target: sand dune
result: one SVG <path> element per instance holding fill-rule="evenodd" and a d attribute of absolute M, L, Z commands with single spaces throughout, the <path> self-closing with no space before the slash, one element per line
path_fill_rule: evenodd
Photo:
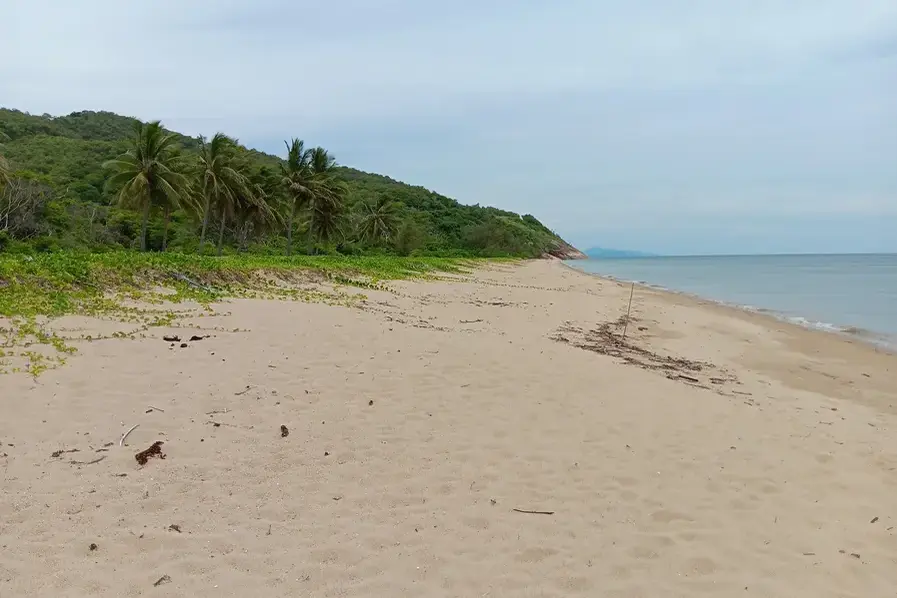
<path fill-rule="evenodd" d="M 625 346 L 615 342 L 630 289 L 547 261 L 497 267 L 437 282 L 394 282 L 392 292 L 372 291 L 361 308 L 241 299 L 217 307 L 224 316 L 184 316 L 181 329 L 152 329 L 153 339 L 85 342 L 67 364 L 34 380 L 23 375 L 0 376 L 0 548 L 0 596 L 590 596 L 889 597 L 897 594 L 897 358 L 853 341 L 657 291 L 637 288 Z M 157 440 L 166 456 L 139 466 L 133 456 Z M 160 340 L 168 333 L 212 335 L 183 348 Z M 84 318 L 65 318 L 53 324 L 61 329 L 110 326 Z M 139 423 L 120 448 L 121 434 Z"/>

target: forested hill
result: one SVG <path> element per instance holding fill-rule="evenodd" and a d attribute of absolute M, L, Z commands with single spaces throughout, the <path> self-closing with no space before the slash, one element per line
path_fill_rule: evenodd
<path fill-rule="evenodd" d="M 121 189 L 109 184 L 110 173 L 104 164 L 126 152 L 135 152 L 135 119 L 107 112 L 78 112 L 65 116 L 33 115 L 16 110 L 0 108 L 0 251 L 81 248 L 97 250 L 139 247 L 145 223 L 147 249 L 198 250 L 202 219 L 208 220 L 208 238 L 220 242 L 225 253 L 240 250 L 273 253 L 285 250 L 287 227 L 302 240 L 301 251 L 356 254 L 373 252 L 471 256 L 537 256 L 580 257 L 579 253 L 531 215 L 521 215 L 493 208 L 465 205 L 422 187 L 408 185 L 386 177 L 336 165 L 330 170 L 339 183 L 327 188 L 336 190 L 323 226 L 310 202 L 304 202 L 308 215 L 297 209 L 285 180 L 282 159 L 235 144 L 232 156 L 255 195 L 252 203 L 217 206 L 206 198 L 204 211 L 196 207 L 204 203 L 199 163 L 202 140 L 175 133 L 174 153 L 189 166 L 197 202 L 151 203 L 144 223 L 142 211 L 122 200 Z M 285 130 L 284 137 L 290 139 L 295 133 Z"/>

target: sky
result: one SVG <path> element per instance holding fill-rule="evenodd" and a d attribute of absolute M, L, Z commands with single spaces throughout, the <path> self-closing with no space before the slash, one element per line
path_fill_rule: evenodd
<path fill-rule="evenodd" d="M 56 115 L 83 110 L 107 110 L 144 119 L 161 119 L 167 127 L 192 135 L 228 132 L 249 146 L 282 155 L 283 139 L 296 136 L 329 149 L 340 163 L 426 187 L 469 204 L 491 205 L 533 215 L 577 246 L 622 248 L 666 254 L 897 252 L 897 0 L 467 0 L 440 2 L 420 0 L 243 0 L 0 0 L 5 23 L 0 51 L 0 106 Z"/>

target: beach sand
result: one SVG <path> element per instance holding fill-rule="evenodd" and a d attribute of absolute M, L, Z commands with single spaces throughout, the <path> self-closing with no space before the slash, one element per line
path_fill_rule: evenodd
<path fill-rule="evenodd" d="M 893 597 L 897 592 L 897 358 L 856 341 L 669 293 L 636 287 L 625 344 L 618 342 L 630 287 L 573 271 L 555 260 L 498 266 L 437 281 L 389 283 L 392 291 L 369 291 L 361 308 L 266 300 L 235 300 L 216 306 L 221 315 L 185 317 L 182 329 L 152 328 L 147 339 L 82 342 L 67 364 L 35 379 L 21 374 L 0 376 L 0 596 L 376 596 L 551 597 L 584 596 Z M 52 323 L 58 330 L 101 330 L 111 323 L 72 316 Z M 183 348 L 160 339 L 170 333 L 212 335 Z M 139 466 L 134 456 L 157 441 L 165 455 Z M 138 423 L 121 448 L 120 437 Z"/>

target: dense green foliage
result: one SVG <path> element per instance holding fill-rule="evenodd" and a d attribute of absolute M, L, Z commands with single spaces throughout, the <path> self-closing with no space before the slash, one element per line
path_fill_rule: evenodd
<path fill-rule="evenodd" d="M 208 142 L 155 127 L 153 123 L 139 127 L 137 120 L 106 112 L 80 112 L 61 117 L 41 116 L 0 108 L 0 251 L 23 252 L 84 249 L 96 252 L 145 247 L 151 250 L 200 251 L 201 240 L 213 240 L 221 253 L 245 252 L 273 255 L 287 253 L 294 234 L 305 241 L 296 245 L 302 253 L 359 255 L 374 254 L 535 257 L 547 253 L 564 253 L 570 247 L 531 215 L 522 216 L 493 208 L 464 205 L 431 191 L 337 165 L 324 148 L 306 148 L 299 139 L 287 144 L 288 160 L 248 149 L 221 134 Z M 182 176 L 192 181 L 189 193 L 178 185 Z M 155 172 L 165 172 L 161 184 Z"/>

